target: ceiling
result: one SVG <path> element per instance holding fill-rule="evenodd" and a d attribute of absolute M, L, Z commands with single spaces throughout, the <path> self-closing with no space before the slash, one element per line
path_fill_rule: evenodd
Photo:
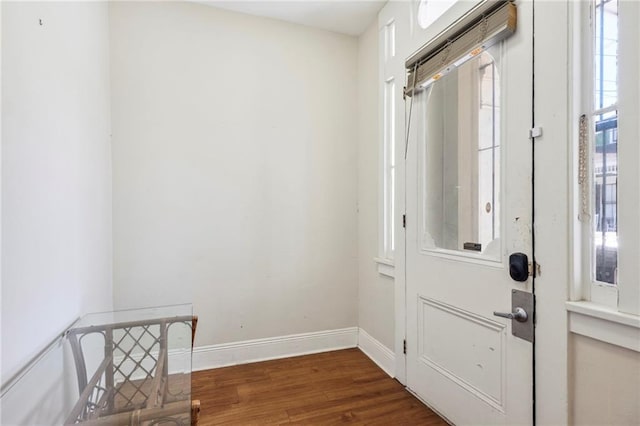
<path fill-rule="evenodd" d="M 387 0 L 329 0 L 317 1 L 293 0 L 283 1 L 261 0 L 237 0 L 233 1 L 201 0 L 194 0 L 200 3 L 232 11 L 253 15 L 267 17 L 321 29 L 356 36 L 362 34 L 377 17 L 378 13 Z"/>

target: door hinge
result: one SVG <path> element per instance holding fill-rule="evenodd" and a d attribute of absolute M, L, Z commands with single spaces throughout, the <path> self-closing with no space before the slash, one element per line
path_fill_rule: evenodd
<path fill-rule="evenodd" d="M 402 219 L 402 224 L 403 228 L 406 228 L 406 216 L 407 215 L 403 214 Z"/>
<path fill-rule="evenodd" d="M 530 129 L 529 130 L 529 139 L 534 139 L 542 136 L 542 127 L 534 127 Z"/>
<path fill-rule="evenodd" d="M 406 340 L 407 339 L 403 340 L 403 354 L 407 354 L 407 344 Z"/>

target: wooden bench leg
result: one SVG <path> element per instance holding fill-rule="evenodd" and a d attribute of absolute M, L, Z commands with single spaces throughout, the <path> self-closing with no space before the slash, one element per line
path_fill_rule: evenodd
<path fill-rule="evenodd" d="M 191 407 L 191 424 L 192 426 L 196 426 L 198 424 L 200 411 L 200 400 L 192 400 Z"/>

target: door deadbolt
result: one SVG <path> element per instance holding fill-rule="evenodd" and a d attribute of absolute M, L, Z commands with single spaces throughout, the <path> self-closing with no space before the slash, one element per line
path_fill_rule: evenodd
<path fill-rule="evenodd" d="M 529 271 L 528 258 L 526 254 L 522 253 L 514 253 L 509 256 L 509 272 L 512 279 L 519 282 L 523 282 L 528 280 L 529 275 Z"/>

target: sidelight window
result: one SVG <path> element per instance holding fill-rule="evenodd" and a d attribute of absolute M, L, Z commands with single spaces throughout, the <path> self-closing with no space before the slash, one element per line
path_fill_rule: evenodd
<path fill-rule="evenodd" d="M 395 228 L 400 224 L 396 212 L 396 195 L 397 163 L 396 152 L 398 148 L 398 131 L 403 130 L 396 125 L 399 114 L 403 113 L 402 109 L 398 107 L 402 99 L 401 95 L 402 85 L 396 75 L 394 66 L 399 60 L 396 50 L 396 22 L 392 19 L 381 28 L 379 42 L 380 40 L 383 78 L 380 89 L 382 109 L 381 114 L 381 133 L 379 157 L 379 211 L 378 254 L 375 260 L 379 274 L 395 277 L 394 261 L 396 246 Z"/>
<path fill-rule="evenodd" d="M 640 37 L 637 18 L 640 14 L 640 5 L 637 1 L 615 0 L 594 0 L 582 12 L 587 29 L 582 46 L 584 57 L 582 70 L 583 78 L 583 114 L 580 120 L 578 180 L 580 190 L 579 217 L 582 222 L 584 246 L 582 275 L 589 284 L 581 287 L 584 299 L 613 308 L 623 313 L 640 314 L 640 284 L 637 278 L 640 272 L 640 195 L 638 188 L 640 181 L 640 171 L 637 160 L 640 156 L 639 98 L 637 94 L 640 89 L 637 76 L 639 71 L 638 52 L 637 48 Z"/>
<path fill-rule="evenodd" d="M 593 32 L 594 36 L 593 91 L 593 111 L 591 115 L 593 124 L 592 163 L 593 217 L 593 267 L 592 274 L 596 282 L 611 285 L 617 285 L 618 251 L 617 210 L 618 141 L 618 118 L 617 114 L 618 94 L 617 76 L 618 72 L 618 0 L 596 0 L 594 7 Z"/>

